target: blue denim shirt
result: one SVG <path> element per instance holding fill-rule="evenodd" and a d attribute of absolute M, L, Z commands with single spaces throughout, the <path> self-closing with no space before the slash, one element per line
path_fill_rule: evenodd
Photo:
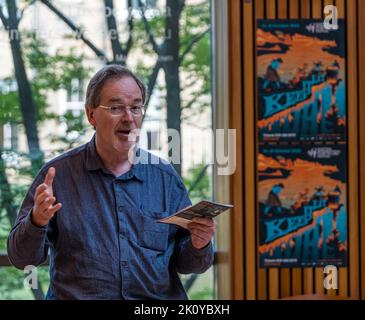
<path fill-rule="evenodd" d="M 50 285 L 46 299 L 188 299 L 177 273 L 202 273 L 211 266 L 213 259 L 212 243 L 201 249 L 193 248 L 188 230 L 172 225 L 155 222 L 160 218 L 165 217 L 191 204 L 186 190 L 180 178 L 170 164 L 141 149 L 136 152 L 139 157 L 149 157 L 149 164 L 138 163 L 133 165 L 131 170 L 120 176 L 116 177 L 106 169 L 96 151 L 94 137 L 89 143 L 65 153 L 46 164 L 35 179 L 24 199 L 17 220 L 10 233 L 8 240 L 8 256 L 13 265 L 22 269 L 27 265 L 38 266 L 46 260 L 48 250 L 50 254 Z M 53 183 L 53 190 L 58 202 L 62 203 L 62 209 L 54 215 L 47 227 L 39 228 L 32 224 L 30 217 L 34 201 L 35 188 L 43 182 L 47 171 L 50 166 L 56 167 L 56 176 Z"/>

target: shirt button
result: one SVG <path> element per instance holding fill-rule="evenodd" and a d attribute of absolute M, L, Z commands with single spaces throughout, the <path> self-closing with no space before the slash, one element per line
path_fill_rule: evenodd
<path fill-rule="evenodd" d="M 119 206 L 118 209 L 120 212 L 123 211 L 123 206 Z"/>
<path fill-rule="evenodd" d="M 119 235 L 120 239 L 124 239 L 125 238 L 123 234 L 121 234 Z"/>
<path fill-rule="evenodd" d="M 127 264 L 127 262 L 125 261 L 121 261 L 121 265 L 123 266 L 126 266 Z"/>

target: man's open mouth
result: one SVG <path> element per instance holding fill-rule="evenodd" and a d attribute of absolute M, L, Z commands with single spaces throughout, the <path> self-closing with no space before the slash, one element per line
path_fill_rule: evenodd
<path fill-rule="evenodd" d="M 118 130 L 117 133 L 125 134 L 126 135 L 130 135 L 128 134 L 132 131 L 130 130 L 125 130 L 127 129 L 123 130 Z"/>

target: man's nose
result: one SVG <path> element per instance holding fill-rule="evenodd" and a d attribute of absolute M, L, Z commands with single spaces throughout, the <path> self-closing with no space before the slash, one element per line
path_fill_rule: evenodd
<path fill-rule="evenodd" d="M 129 110 L 131 109 L 125 108 L 122 113 L 122 121 L 125 122 L 133 122 L 134 119 L 133 118 L 132 112 Z"/>

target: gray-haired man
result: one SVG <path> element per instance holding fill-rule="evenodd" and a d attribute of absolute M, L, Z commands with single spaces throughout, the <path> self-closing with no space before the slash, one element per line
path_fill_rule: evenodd
<path fill-rule="evenodd" d="M 134 155 L 150 159 L 149 163 L 140 162 L 133 164 L 128 157 L 128 152 L 136 144 L 128 139 L 130 132 L 141 127 L 146 97 L 145 87 L 132 72 L 121 66 L 111 65 L 105 67 L 95 74 L 88 86 L 86 100 L 86 111 L 89 123 L 95 128 L 95 134 L 91 141 L 56 158 L 46 164 L 38 174 L 25 197 L 16 222 L 9 235 L 8 244 L 9 259 L 17 268 L 23 268 L 27 265 L 38 265 L 44 262 L 50 248 L 50 269 L 51 279 L 47 299 L 187 299 L 186 295 L 177 273 L 201 273 L 211 266 L 213 258 L 212 237 L 215 231 L 216 223 L 209 219 L 198 219 L 189 225 L 189 231 L 176 226 L 155 222 L 160 218 L 167 216 L 191 204 L 183 183 L 170 164 L 160 159 L 151 161 L 153 156 L 140 148 L 135 148 Z"/>

